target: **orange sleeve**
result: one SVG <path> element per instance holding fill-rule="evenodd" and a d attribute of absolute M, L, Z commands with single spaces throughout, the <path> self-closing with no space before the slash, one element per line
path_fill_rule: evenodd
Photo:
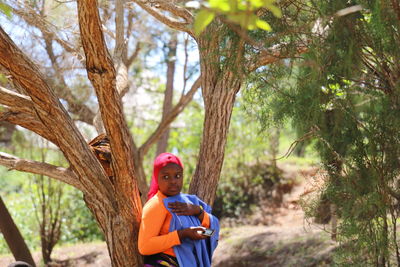
<path fill-rule="evenodd" d="M 168 212 L 162 203 L 156 198 L 152 198 L 144 207 L 139 231 L 138 244 L 139 252 L 143 255 L 150 255 L 163 252 L 168 249 L 180 244 L 179 237 L 177 231 L 170 232 L 164 235 L 160 235 L 160 231 L 163 225 Z"/>
<path fill-rule="evenodd" d="M 204 215 L 203 219 L 201 223 L 202 226 L 208 228 L 210 227 L 210 218 L 208 213 L 204 211 Z"/>

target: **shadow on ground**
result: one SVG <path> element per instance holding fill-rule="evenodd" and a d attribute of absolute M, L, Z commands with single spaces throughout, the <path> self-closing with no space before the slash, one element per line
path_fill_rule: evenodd
<path fill-rule="evenodd" d="M 273 231 L 269 232 L 268 231 L 254 234 L 248 237 L 240 235 L 236 236 L 234 233 L 228 232 L 225 237 L 220 252 L 215 255 L 213 262 L 215 267 L 224 267 L 275 266 L 328 266 L 332 261 L 332 253 L 336 246 L 329 239 L 326 233 L 322 232 L 318 233 L 308 233 L 304 235 L 295 234 L 294 237 L 284 237 Z M 257 229 L 248 228 L 243 232 L 256 232 Z"/>

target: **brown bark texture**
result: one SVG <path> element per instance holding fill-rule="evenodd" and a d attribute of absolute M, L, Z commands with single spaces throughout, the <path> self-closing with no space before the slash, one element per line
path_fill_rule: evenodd
<path fill-rule="evenodd" d="M 240 87 L 240 80 L 226 73 L 224 77 L 226 79 L 221 79 L 213 88 L 207 87 L 211 91 L 207 92 L 213 96 L 204 101 L 206 105 L 202 139 L 199 153 L 198 162 L 195 172 L 190 184 L 189 192 L 198 196 L 210 205 L 212 205 L 214 201 L 222 167 L 224 158 L 224 154 L 230 120 L 235 99 L 236 94 Z M 208 82 L 206 73 L 201 73 L 206 77 L 202 83 Z"/>
<path fill-rule="evenodd" d="M 87 73 L 96 93 L 104 126 L 107 134 L 110 138 L 110 142 L 112 161 L 112 168 L 114 176 L 114 190 L 115 206 L 111 209 L 104 209 L 96 204 L 95 200 L 89 195 L 85 196 L 85 201 L 96 217 L 105 235 L 109 252 L 113 266 L 141 266 L 142 258 L 138 252 L 137 243 L 137 235 L 139 227 L 142 208 L 133 160 L 133 149 L 134 145 L 123 114 L 121 99 L 116 87 L 116 72 L 111 58 L 108 52 L 101 27 L 101 23 L 96 0 L 88 0 L 86 1 L 78 1 L 78 13 L 82 44 L 85 52 Z"/>
<path fill-rule="evenodd" d="M 201 85 L 205 107 L 205 115 L 203 127 L 203 131 L 198 160 L 195 172 L 190 184 L 189 192 L 198 196 L 210 205 L 213 205 L 219 180 L 224 158 L 224 154 L 227 137 L 231 116 L 236 95 L 240 89 L 242 81 L 242 73 L 241 66 L 234 63 L 240 62 L 241 50 L 244 44 L 238 43 L 231 44 L 238 49 L 228 52 L 226 61 L 222 65 L 220 61 L 220 38 L 218 35 L 218 26 L 212 24 L 198 41 L 200 54 L 201 74 Z"/>
<path fill-rule="evenodd" d="M 0 231 L 4 237 L 7 244 L 16 261 L 23 261 L 28 263 L 32 265 L 32 266 L 36 266 L 31 254 L 18 228 L 15 224 L 6 206 L 1 197 L 0 198 Z"/>
<path fill-rule="evenodd" d="M 28 125 L 32 127 L 39 127 L 46 130 L 50 137 L 59 147 L 70 164 L 72 170 L 75 175 L 70 177 L 75 184 L 83 191 L 85 200 L 97 219 L 101 228 L 105 234 L 113 266 L 140 266 L 142 259 L 135 246 L 141 213 L 141 204 L 135 180 L 130 138 L 122 113 L 121 102 L 115 87 L 115 71 L 111 60 L 105 47 L 95 1 L 80 1 L 78 5 L 82 41 L 86 56 L 88 75 L 98 95 L 100 106 L 104 106 L 101 111 L 107 132 L 111 139 L 112 156 L 121 160 L 113 160 L 113 170 L 115 174 L 115 184 L 111 183 L 100 164 L 91 151 L 80 133 L 36 66 L 20 51 L 4 31 L 0 28 L 0 64 L 7 69 L 15 82 L 24 89 L 31 101 L 32 113 L 26 110 L 17 111 L 24 115 L 36 116 L 39 125 Z"/>

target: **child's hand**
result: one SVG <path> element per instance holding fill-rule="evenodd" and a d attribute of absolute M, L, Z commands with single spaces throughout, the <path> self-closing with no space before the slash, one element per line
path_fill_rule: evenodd
<path fill-rule="evenodd" d="M 182 202 L 171 202 L 169 203 L 168 204 L 168 208 L 170 208 L 172 212 L 176 213 L 178 215 L 185 215 L 192 216 L 192 215 L 196 216 L 200 214 L 202 210 L 201 209 L 199 206 L 186 203 Z"/>
<path fill-rule="evenodd" d="M 200 240 L 208 238 L 208 237 L 199 233 L 200 232 L 204 231 L 204 227 L 198 226 L 200 227 L 193 227 L 180 230 L 178 230 L 178 234 L 181 241 L 185 238 L 189 238 L 193 240 Z"/>

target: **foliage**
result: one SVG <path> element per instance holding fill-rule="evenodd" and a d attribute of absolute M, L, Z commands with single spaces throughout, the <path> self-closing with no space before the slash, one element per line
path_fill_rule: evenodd
<path fill-rule="evenodd" d="M 82 194 L 77 190 L 54 180 L 53 182 L 63 187 L 64 193 L 61 199 L 61 208 L 64 213 L 62 220 L 61 234 L 59 244 L 74 243 L 98 240 L 103 240 L 103 236 L 96 222 L 82 199 Z M 5 202 L 13 218 L 21 232 L 27 244 L 32 250 L 36 250 L 41 247 L 40 242 L 39 226 L 36 219 L 35 210 L 32 201 L 32 190 L 26 181 L 32 180 L 32 176 L 24 173 L 14 172 L 1 177 L 13 179 L 14 177 L 20 179 L 21 183 L 17 190 L 9 191 L 9 193 L 2 193 Z M 4 253 L 8 253 L 8 248 L 3 239 L 0 239 L 0 254 Z"/>
<path fill-rule="evenodd" d="M 277 72 L 263 72 L 265 84 L 257 83 L 248 91 L 247 96 L 251 103 L 262 101 L 262 108 L 258 118 L 263 121 L 273 118 L 278 122 L 291 120 L 302 140 L 312 138 L 317 141 L 315 145 L 328 176 L 324 189 L 320 196 L 337 206 L 337 214 L 340 218 L 338 232 L 338 239 L 343 245 L 336 259 L 337 264 L 372 264 L 378 266 L 388 266 L 395 262 L 399 265 L 400 259 L 392 256 L 399 255 L 397 240 L 397 228 L 399 192 L 398 188 L 400 140 L 398 132 L 400 125 L 399 102 L 399 71 L 400 67 L 399 30 L 399 11 L 388 2 L 376 1 L 314 1 L 314 6 L 323 19 L 324 32 L 309 34 L 309 52 L 300 60 L 292 61 L 277 67 Z M 338 11 L 357 4 L 362 6 L 364 10 L 339 17 L 333 17 Z"/>
<path fill-rule="evenodd" d="M 271 31 L 272 29 L 270 25 L 267 21 L 260 19 L 256 13 L 262 9 L 269 9 L 277 18 L 282 16 L 281 10 L 275 5 L 276 0 L 209 0 L 204 3 L 204 7 L 198 12 L 193 26 L 196 34 L 198 35 L 213 21 L 216 16 L 222 16 L 223 19 L 230 23 L 238 24 L 241 28 L 249 30 L 259 29 L 267 31 Z"/>
<path fill-rule="evenodd" d="M 40 225 L 46 217 L 58 212 L 60 216 L 59 219 L 61 224 L 60 237 L 60 244 L 98 240 L 102 240 L 103 237 L 96 222 L 84 202 L 81 193 L 76 189 L 68 185 L 47 177 L 40 177 L 22 172 L 8 171 L 2 166 L 0 169 L 1 178 L 0 183 L 2 190 L 2 196 L 16 224 L 20 230 L 26 242 L 30 248 L 35 250 L 41 248 L 40 231 Z M 14 133 L 12 150 L 14 155 L 24 158 L 29 158 L 33 160 L 41 160 L 43 154 L 46 154 L 47 162 L 61 166 L 65 164 L 64 160 L 60 153 L 44 146 L 42 142 L 38 137 L 24 131 L 18 131 Z M 0 245 L 0 253 L 7 253 L 9 249 L 2 239 Z M 43 208 L 45 209 L 45 216 L 41 212 Z M 38 146 L 32 146 L 33 143 Z M 48 204 L 43 206 L 44 202 Z"/>
<path fill-rule="evenodd" d="M 12 8 L 8 5 L 2 1 L 0 1 L 0 12 L 5 14 L 8 18 L 11 18 L 12 14 Z"/>
<path fill-rule="evenodd" d="M 216 200 L 214 206 L 214 211 L 215 215 L 221 218 L 227 217 L 234 218 L 241 218 L 253 212 L 252 208 L 254 205 L 258 206 L 263 201 L 268 201 L 273 202 L 273 193 L 276 188 L 276 186 L 282 182 L 280 177 L 281 171 L 279 171 L 277 176 L 272 166 L 268 164 L 259 163 L 251 166 L 238 162 L 234 172 L 230 173 L 232 176 L 222 179 L 218 187 Z"/>

